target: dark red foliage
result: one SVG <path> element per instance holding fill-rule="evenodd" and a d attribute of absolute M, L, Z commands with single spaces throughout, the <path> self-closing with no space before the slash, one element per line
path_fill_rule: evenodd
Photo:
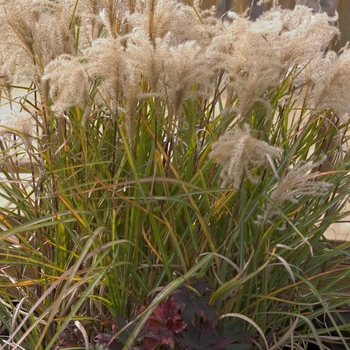
<path fill-rule="evenodd" d="M 70 321 L 67 325 L 64 330 L 60 335 L 58 344 L 55 346 L 54 350 L 58 350 L 63 349 L 70 347 L 77 346 L 84 344 L 84 339 L 81 333 L 75 325 L 73 321 Z"/>
<path fill-rule="evenodd" d="M 199 323 L 197 320 L 195 323 L 188 326 L 184 332 L 177 339 L 178 343 L 184 346 L 185 350 L 221 350 L 226 348 L 230 341 L 230 339 L 226 337 L 219 335 L 216 330 L 212 325 L 206 325 Z"/>
<path fill-rule="evenodd" d="M 96 336 L 94 340 L 96 344 L 103 344 L 107 345 L 108 343 L 108 350 L 122 350 L 123 346 L 123 344 L 116 338 L 114 333 L 108 332 L 104 332 L 106 333 L 100 333 Z"/>
<path fill-rule="evenodd" d="M 103 344 L 107 346 L 108 350 L 122 350 L 124 343 L 124 339 L 123 335 L 127 338 L 129 333 L 121 335 L 117 336 L 117 332 L 125 327 L 127 323 L 125 319 L 121 317 L 114 318 L 116 319 L 111 318 L 107 320 L 100 322 L 104 329 L 104 331 L 96 335 L 94 341 L 96 345 Z"/>
<path fill-rule="evenodd" d="M 184 284 L 173 292 L 168 299 L 159 303 L 145 323 L 132 348 L 134 350 L 151 350 L 166 349 L 193 350 L 251 350 L 251 344 L 258 334 L 245 332 L 241 320 L 225 318 L 218 321 L 217 313 L 213 307 L 209 304 L 211 289 L 205 280 L 196 280 L 189 284 Z M 100 330 L 94 336 L 91 346 L 105 345 L 107 350 L 121 350 L 132 331 L 133 327 L 125 327 L 129 322 L 124 318 L 118 317 L 103 321 L 96 327 Z M 62 350 L 68 347 L 83 345 L 83 340 L 82 336 L 73 323 L 69 323 L 61 335 L 55 350 Z M 145 310 L 147 306 L 141 306 L 138 310 L 138 316 Z"/>
<path fill-rule="evenodd" d="M 181 317 L 187 324 L 194 323 L 197 315 L 205 321 L 208 320 L 214 324 L 217 322 L 217 314 L 215 310 L 209 303 L 210 295 L 209 293 L 211 290 L 208 285 L 204 280 L 198 280 L 190 287 L 184 284 L 181 287 L 174 291 L 171 297 L 175 301 L 177 309 L 181 310 Z"/>
<path fill-rule="evenodd" d="M 143 340 L 142 338 L 140 349 L 149 350 L 155 349 L 161 345 L 166 345 L 171 348 L 174 348 L 176 334 L 182 331 L 185 327 L 185 322 L 182 320 L 180 311 L 176 307 L 176 303 L 172 298 L 160 303 L 154 310 L 152 314 L 147 321 L 143 330 Z"/>

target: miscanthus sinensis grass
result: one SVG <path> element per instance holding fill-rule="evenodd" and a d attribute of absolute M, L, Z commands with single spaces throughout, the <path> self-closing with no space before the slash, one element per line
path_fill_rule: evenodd
<path fill-rule="evenodd" d="M 310 320 L 324 312 L 331 318 L 331 310 L 350 302 L 344 281 L 349 277 L 347 245 L 332 247 L 323 236 L 330 225 L 345 216 L 349 189 L 348 126 L 350 73 L 348 47 L 336 54 L 328 45 L 340 35 L 332 18 L 299 5 L 293 10 L 284 10 L 275 5 L 255 22 L 234 13 L 228 13 L 229 22 L 216 19 L 215 10 L 202 11 L 197 0 L 190 6 L 172 0 L 122 1 L 92 0 L 38 1 L 26 0 L 1 0 L 0 5 L 0 78 L 2 99 L 14 109 L 1 119 L 1 134 L 13 134 L 10 153 L 5 142 L 0 142 L 2 179 L 0 196 L 11 204 L 1 208 L 0 218 L 8 229 L 0 233 L 0 259 L 4 273 L 0 275 L 0 319 L 9 334 L 0 349 L 7 345 L 33 349 L 63 348 L 69 320 L 79 321 L 79 330 L 86 329 L 85 348 L 96 344 L 91 329 L 102 331 L 103 321 L 111 316 L 124 318 L 127 330 L 117 337 L 125 349 L 142 348 L 143 325 L 155 306 L 185 280 L 191 284 L 191 277 L 205 276 L 213 288 L 209 302 L 223 319 L 242 319 L 251 337 L 242 341 L 245 348 L 261 347 L 276 349 L 284 345 L 305 347 L 308 340 L 321 344 L 321 336 L 329 336 L 326 329 L 316 330 Z M 17 161 L 23 152 L 22 142 L 27 155 L 27 165 Z M 23 95 L 17 99 L 12 94 L 15 86 L 23 89 Z M 30 172 L 30 184 L 21 180 L 21 172 Z M 17 86 L 22 79 L 29 81 L 29 87 Z M 140 306 L 152 302 L 140 316 Z M 240 322 L 227 324 L 234 329 Z"/>

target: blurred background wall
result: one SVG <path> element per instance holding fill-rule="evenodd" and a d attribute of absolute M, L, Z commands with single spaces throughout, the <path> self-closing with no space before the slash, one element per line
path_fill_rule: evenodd
<path fill-rule="evenodd" d="M 257 4 L 260 0 L 202 0 L 202 4 L 203 8 L 209 8 L 213 6 L 218 7 L 218 16 L 220 17 L 224 15 L 227 11 L 232 11 L 242 13 L 249 7 L 250 17 L 254 20 L 264 11 L 266 7 L 265 5 L 259 6 Z M 339 1 L 350 4 L 350 0 L 306 0 L 305 4 L 310 7 L 316 12 L 320 12 L 325 11 L 330 15 L 334 15 L 337 6 Z M 284 8 L 293 8 L 298 0 L 279 0 L 280 5 Z M 191 3 L 191 0 L 182 0 L 186 3 Z"/>
<path fill-rule="evenodd" d="M 252 20 L 254 20 L 266 9 L 266 5 L 258 6 L 257 4 L 260 0 L 223 0 L 213 1 L 207 0 L 203 2 L 203 6 L 211 6 L 213 5 L 218 6 L 218 16 L 222 16 L 228 11 L 232 11 L 242 13 L 245 9 L 250 8 L 249 13 Z M 334 15 L 336 8 L 338 4 L 338 0 L 306 0 L 305 5 L 309 6 L 316 12 L 321 12 L 325 11 L 330 15 Z M 279 0 L 280 5 L 284 8 L 292 9 L 295 5 L 297 1 L 295 0 Z M 346 0 L 346 1 L 350 3 L 350 0 Z"/>

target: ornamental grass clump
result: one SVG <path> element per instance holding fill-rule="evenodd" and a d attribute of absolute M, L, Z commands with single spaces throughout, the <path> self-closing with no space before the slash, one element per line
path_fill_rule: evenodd
<path fill-rule="evenodd" d="M 255 22 L 232 12 L 225 23 L 216 18 L 214 10 L 201 10 L 198 0 L 189 6 L 173 0 L 122 1 L 86 0 L 47 1 L 7 0 L 0 1 L 0 73 L 2 113 L 0 120 L 1 189 L 0 276 L 0 349 L 55 350 L 68 348 L 85 349 L 156 349 L 160 347 L 183 349 L 252 349 L 307 348 L 309 343 L 330 346 L 335 341 L 345 344 L 347 321 L 337 312 L 349 308 L 349 243 L 329 241 L 331 225 L 347 217 L 349 157 L 348 143 L 349 107 L 346 95 L 349 90 L 348 47 L 335 54 L 329 45 L 339 34 L 331 18 L 299 5 L 293 10 L 284 10 L 275 5 Z"/>

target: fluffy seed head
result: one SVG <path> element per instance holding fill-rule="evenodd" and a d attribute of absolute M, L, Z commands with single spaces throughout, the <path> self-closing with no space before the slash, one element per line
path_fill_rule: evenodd
<path fill-rule="evenodd" d="M 265 142 L 257 139 L 250 135 L 250 131 L 248 125 L 244 125 L 243 128 L 236 127 L 229 131 L 219 138 L 219 140 L 212 145 L 212 150 L 210 157 L 215 159 L 218 164 L 222 165 L 221 177 L 223 180 L 222 186 L 224 187 L 233 180 L 234 189 L 238 189 L 245 174 L 252 182 L 256 183 L 258 179 L 254 174 L 254 171 L 259 167 L 266 164 L 266 156 L 268 155 L 272 158 L 279 158 L 281 154 L 281 149 L 277 147 L 272 146 Z"/>
<path fill-rule="evenodd" d="M 317 196 L 323 196 L 328 192 L 332 184 L 322 181 L 316 181 L 317 176 L 317 172 L 311 172 L 323 163 L 324 159 L 316 162 L 309 161 L 305 163 L 305 162 L 298 163 L 289 171 L 286 174 L 279 182 L 275 190 L 271 194 L 271 198 L 276 204 L 281 205 L 284 201 L 289 201 L 294 203 L 298 202 L 299 197 L 308 195 Z"/>
<path fill-rule="evenodd" d="M 71 107 L 78 106 L 84 108 L 88 99 L 89 91 L 88 77 L 87 76 L 84 68 L 76 57 L 74 57 L 67 55 L 62 55 L 48 64 L 45 68 L 42 80 L 49 84 L 51 97 L 54 103 L 54 108 L 60 112 L 62 112 Z"/>

